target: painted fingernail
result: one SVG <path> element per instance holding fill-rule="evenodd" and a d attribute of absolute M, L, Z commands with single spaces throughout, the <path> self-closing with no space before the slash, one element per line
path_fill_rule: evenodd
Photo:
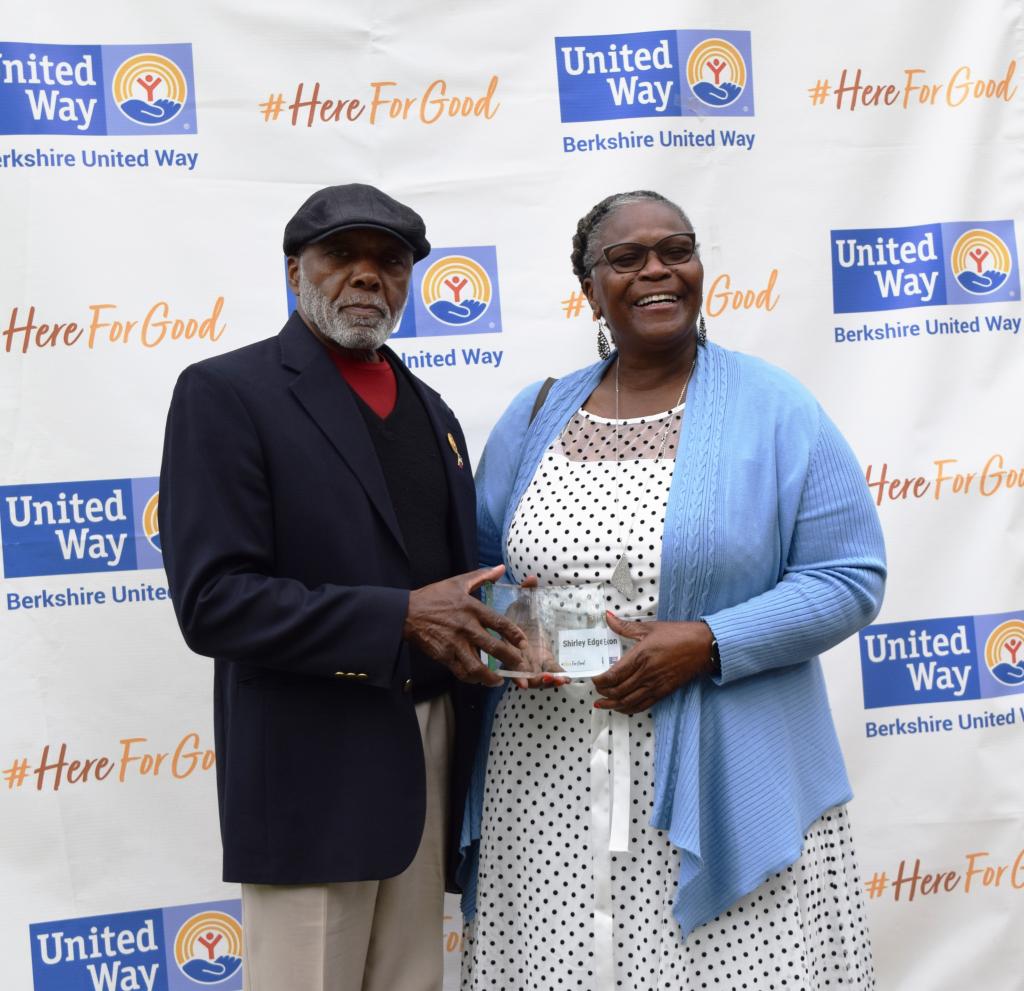
<path fill-rule="evenodd" d="M 550 685 L 554 680 L 553 676 L 549 674 L 544 674 L 542 677 L 542 682 L 546 685 Z"/>

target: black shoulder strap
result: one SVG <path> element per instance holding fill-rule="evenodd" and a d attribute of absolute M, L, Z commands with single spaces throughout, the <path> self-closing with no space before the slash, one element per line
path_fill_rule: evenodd
<path fill-rule="evenodd" d="M 549 376 L 545 381 L 539 390 L 530 414 L 529 423 L 532 423 L 544 403 L 551 388 L 557 379 Z"/>

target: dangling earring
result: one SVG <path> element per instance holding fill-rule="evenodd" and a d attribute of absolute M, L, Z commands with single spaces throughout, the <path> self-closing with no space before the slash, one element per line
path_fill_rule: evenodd
<path fill-rule="evenodd" d="M 697 332 L 697 343 L 700 347 L 706 345 L 707 341 L 707 332 L 705 320 L 703 313 L 701 312 L 699 316 Z"/>
<path fill-rule="evenodd" d="M 608 338 L 605 333 L 607 325 L 603 318 L 599 318 L 598 322 L 597 345 L 598 355 L 601 360 L 606 360 L 611 354 L 611 349 Z"/>

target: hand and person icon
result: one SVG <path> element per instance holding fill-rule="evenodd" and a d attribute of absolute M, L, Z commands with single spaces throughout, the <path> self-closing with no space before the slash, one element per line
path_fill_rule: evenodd
<path fill-rule="evenodd" d="M 224 954 L 215 957 L 215 948 L 223 939 L 223 935 L 211 931 L 197 936 L 196 941 L 206 950 L 207 960 L 197 955 L 180 967 L 188 977 L 200 983 L 218 983 L 237 972 L 241 966 L 242 961 L 240 957 L 229 954 Z"/>
<path fill-rule="evenodd" d="M 120 104 L 120 109 L 131 119 L 143 124 L 158 124 L 172 119 L 182 109 L 182 103 L 168 98 L 154 99 L 156 91 L 166 81 L 160 76 L 149 73 L 133 81 L 145 91 L 145 98 L 131 98 Z"/>
<path fill-rule="evenodd" d="M 1009 660 L 1001 660 L 990 668 L 991 674 L 1001 683 L 1009 685 L 1017 685 L 1024 684 L 1024 657 L 1018 658 L 1018 653 L 1024 644 L 1024 640 L 1013 638 L 1003 644 L 1004 650 L 1010 654 Z"/>

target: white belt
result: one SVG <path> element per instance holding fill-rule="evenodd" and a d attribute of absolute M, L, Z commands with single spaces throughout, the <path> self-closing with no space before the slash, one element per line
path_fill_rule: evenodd
<path fill-rule="evenodd" d="M 591 718 L 590 794 L 591 798 L 591 843 L 594 885 L 594 956 L 597 991 L 614 990 L 614 930 L 611 888 L 611 853 L 628 852 L 630 813 L 630 758 L 629 717 L 622 713 L 594 708 Z"/>

